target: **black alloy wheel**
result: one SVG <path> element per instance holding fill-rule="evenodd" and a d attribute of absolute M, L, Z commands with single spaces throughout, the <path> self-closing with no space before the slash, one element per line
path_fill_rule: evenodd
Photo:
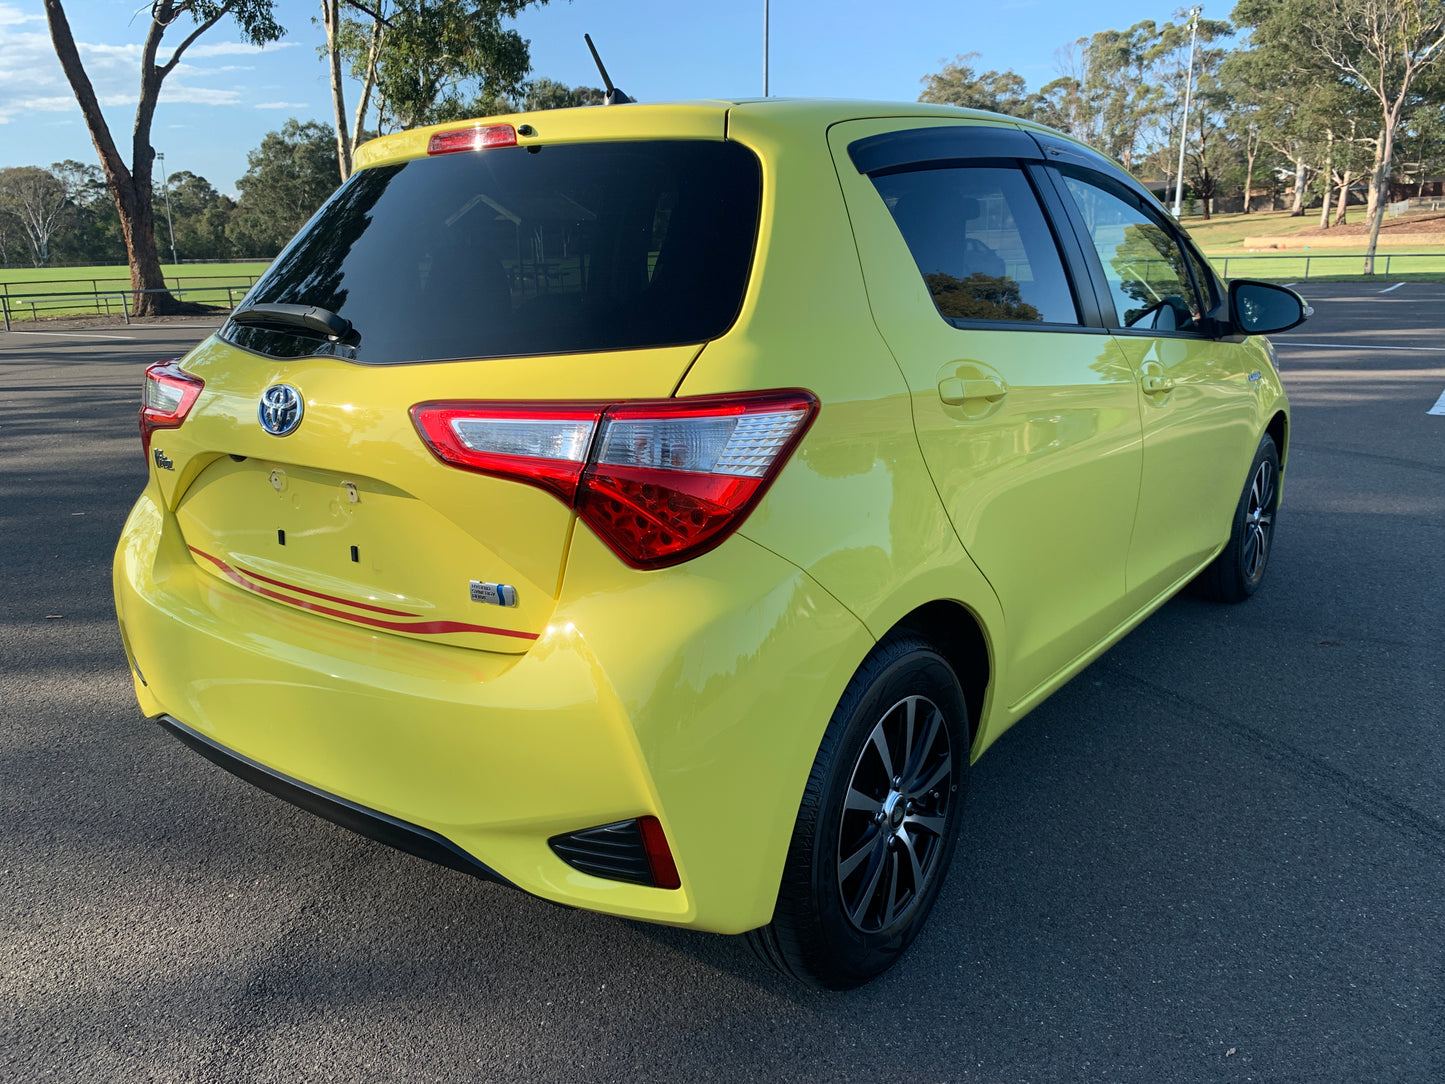
<path fill-rule="evenodd" d="M 771 924 L 746 935 L 757 954 L 782 972 L 807 983 L 839 990 L 859 986 L 891 967 L 919 933 L 944 882 L 959 832 L 969 761 L 969 714 L 959 682 L 948 662 L 922 638 L 906 633 L 880 642 L 852 679 L 832 716 L 806 784 Z"/>
<path fill-rule="evenodd" d="M 1280 461 L 1273 438 L 1266 434 L 1259 444 L 1234 515 L 1229 541 L 1213 563 L 1202 573 L 1197 582 L 1203 594 L 1218 601 L 1232 603 L 1242 602 L 1254 594 L 1263 581 L 1273 546 L 1279 498 Z"/>
<path fill-rule="evenodd" d="M 912 694 L 890 707 L 873 729 L 854 766 L 841 813 L 838 837 L 837 881 L 844 911 L 853 927 L 865 933 L 877 933 L 906 918 L 918 903 L 942 852 L 953 778 L 953 755 L 942 711 L 927 697 Z"/>

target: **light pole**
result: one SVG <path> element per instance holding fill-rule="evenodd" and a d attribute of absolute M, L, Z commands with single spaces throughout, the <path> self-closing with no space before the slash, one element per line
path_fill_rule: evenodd
<path fill-rule="evenodd" d="M 1182 194 L 1184 176 L 1187 129 L 1191 100 L 1196 38 L 1201 7 L 1195 6 L 1190 10 L 1191 30 L 1189 63 L 1183 117 L 1181 124 L 1180 139 L 1179 165 L 1173 209 L 1173 214 L 1177 221 L 1181 216 Z"/>
<path fill-rule="evenodd" d="M 770 19 L 769 4 L 770 0 L 764 0 L 763 64 L 763 95 L 766 99 L 769 95 L 769 27 Z"/>
<path fill-rule="evenodd" d="M 172 252 L 172 259 L 173 265 L 178 265 L 169 195 L 168 184 L 168 176 L 165 169 L 165 154 L 157 152 L 156 157 L 161 166 L 162 172 L 163 190 L 167 216 L 168 230 Z"/>

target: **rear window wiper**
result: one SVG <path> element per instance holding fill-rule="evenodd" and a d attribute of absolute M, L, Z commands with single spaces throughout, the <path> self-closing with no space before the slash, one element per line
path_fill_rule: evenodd
<path fill-rule="evenodd" d="M 337 343 L 353 334 L 353 326 L 350 320 L 326 309 L 316 306 L 273 303 L 262 303 L 249 306 L 231 313 L 230 320 L 237 324 L 271 329 L 302 330 L 314 333 Z"/>

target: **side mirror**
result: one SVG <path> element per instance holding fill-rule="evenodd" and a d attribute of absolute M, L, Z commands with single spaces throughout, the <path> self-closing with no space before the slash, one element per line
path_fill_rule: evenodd
<path fill-rule="evenodd" d="M 1284 287 L 1261 281 L 1240 279 L 1229 282 L 1229 315 L 1232 326 L 1240 332 L 1249 335 L 1269 334 L 1289 329 L 1303 322 L 1313 311 L 1298 294 Z"/>

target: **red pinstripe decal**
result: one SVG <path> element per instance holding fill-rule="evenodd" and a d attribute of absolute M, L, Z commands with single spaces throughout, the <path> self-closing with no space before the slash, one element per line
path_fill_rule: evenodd
<path fill-rule="evenodd" d="M 351 607 L 391 616 L 416 618 L 421 615 L 409 612 L 392 610 L 321 593 L 278 580 L 244 569 L 236 569 L 241 574 L 250 579 L 262 581 L 283 589 Z"/>
<path fill-rule="evenodd" d="M 447 620 L 399 622 L 388 621 L 326 607 L 271 590 L 251 581 L 251 575 L 233 568 L 223 560 L 189 545 L 191 552 L 213 563 L 233 582 L 246 590 L 314 612 L 392 631 L 432 635 L 445 633 L 472 632 L 533 640 L 538 639 L 537 634 Z"/>

